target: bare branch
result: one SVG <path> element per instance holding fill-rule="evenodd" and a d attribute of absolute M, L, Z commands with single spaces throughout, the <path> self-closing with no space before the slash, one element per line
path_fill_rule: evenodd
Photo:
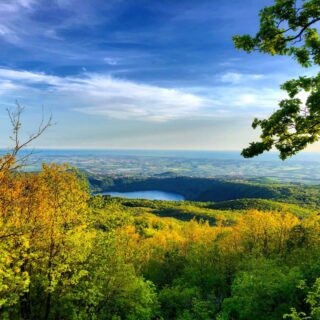
<path fill-rule="evenodd" d="M 33 150 L 29 152 L 23 156 L 17 160 L 17 156 L 21 150 L 25 148 L 32 142 L 38 138 L 50 127 L 54 125 L 52 118 L 52 113 L 47 120 L 44 115 L 44 109 L 42 106 L 42 117 L 39 125 L 36 131 L 32 133 L 23 141 L 21 141 L 21 126 L 22 128 L 21 116 L 25 108 L 16 101 L 16 106 L 15 110 L 6 109 L 11 123 L 12 129 L 12 133 L 10 137 L 14 144 L 10 152 L 5 159 L 4 157 L 0 165 L 0 170 L 2 170 L 6 167 L 10 166 L 10 170 L 16 170 L 26 166 L 29 158 L 33 154 Z"/>

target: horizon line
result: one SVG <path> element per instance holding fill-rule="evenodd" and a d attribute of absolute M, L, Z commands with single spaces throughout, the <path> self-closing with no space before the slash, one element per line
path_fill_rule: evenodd
<path fill-rule="evenodd" d="M 138 148 L 124 148 L 102 147 L 97 147 L 93 148 L 87 147 L 27 147 L 20 151 L 26 150 L 30 151 L 35 150 L 44 151 L 68 151 L 66 150 L 75 151 L 144 151 L 149 152 L 147 151 L 177 152 L 237 152 L 240 156 L 242 149 L 227 149 L 223 150 L 219 149 L 160 149 Z M 293 156 L 293 157 L 298 155 L 302 153 L 320 153 L 320 151 L 310 150 L 303 150 Z M 268 154 L 278 154 L 279 152 L 275 150 L 272 150 L 260 155 L 261 156 Z M 9 147 L 0 147 L 0 151 L 13 149 Z"/>

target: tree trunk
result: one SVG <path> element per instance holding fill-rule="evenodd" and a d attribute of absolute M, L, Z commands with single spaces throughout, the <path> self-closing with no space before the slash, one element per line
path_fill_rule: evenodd
<path fill-rule="evenodd" d="M 44 319 L 47 320 L 49 319 L 51 304 L 51 292 L 49 292 L 47 296 L 46 302 L 46 306 L 45 315 Z"/>
<path fill-rule="evenodd" d="M 20 298 L 20 309 L 21 319 L 26 320 L 30 320 L 31 318 L 31 309 L 30 300 L 30 296 L 29 292 L 25 292 Z"/>

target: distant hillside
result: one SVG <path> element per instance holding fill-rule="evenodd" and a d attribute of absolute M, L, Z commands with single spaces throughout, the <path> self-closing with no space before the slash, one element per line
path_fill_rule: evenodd
<path fill-rule="evenodd" d="M 305 218 L 315 213 L 311 210 L 297 205 L 277 202 L 271 200 L 255 199 L 248 199 L 234 200 L 216 203 L 209 202 L 167 201 L 160 201 L 136 199 L 114 198 L 115 197 L 104 196 L 105 202 L 120 205 L 121 207 L 138 216 L 143 216 L 146 214 L 150 214 L 165 218 L 174 218 L 181 221 L 189 221 L 194 219 L 198 221 L 208 221 L 210 225 L 215 225 L 217 219 L 223 218 L 226 224 L 235 224 L 236 218 L 252 209 L 268 212 L 282 212 L 291 213 L 300 218 Z"/>
<path fill-rule="evenodd" d="M 208 208 L 216 210 L 244 210 L 255 209 L 261 211 L 286 211 L 291 213 L 297 216 L 302 218 L 307 216 L 313 213 L 315 211 L 296 205 L 297 204 L 292 204 L 281 202 L 277 202 L 272 200 L 260 199 L 240 199 L 236 200 L 233 200 L 208 204 Z"/>
<path fill-rule="evenodd" d="M 279 184 L 261 183 L 245 181 L 237 181 L 217 179 L 211 179 L 187 177 L 159 177 L 143 178 L 139 179 L 130 177 L 116 178 L 102 175 L 96 176 L 90 175 L 88 179 L 93 192 L 111 191 L 124 192 L 154 190 L 159 190 L 169 192 L 178 193 L 184 196 L 186 200 L 206 202 L 210 201 L 217 202 L 242 199 L 265 199 L 298 204 L 310 207 L 320 207 L 320 186 L 313 186 L 290 184 Z"/>

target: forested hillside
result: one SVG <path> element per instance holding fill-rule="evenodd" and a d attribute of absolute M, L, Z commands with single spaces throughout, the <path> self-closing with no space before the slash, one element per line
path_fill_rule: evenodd
<path fill-rule="evenodd" d="M 133 191 L 156 190 L 178 193 L 184 196 L 187 200 L 196 201 L 212 201 L 216 202 L 248 198 L 259 199 L 269 199 L 314 207 L 320 207 L 320 186 L 309 186 L 301 184 L 290 184 L 262 183 L 247 181 L 226 180 L 209 178 L 211 179 L 188 177 L 177 177 L 169 178 L 163 177 L 137 178 L 127 177 L 119 178 L 115 178 L 109 175 L 88 175 L 88 180 L 91 186 L 92 192 L 120 191 L 119 192 Z"/>
<path fill-rule="evenodd" d="M 320 257 L 318 248 L 320 243 L 320 218 L 314 210 L 272 201 L 252 199 L 215 203 L 132 200 L 90 195 L 86 182 L 76 172 L 64 167 L 46 166 L 37 174 L 16 173 L 4 168 L 1 172 L 1 204 L 0 315 L 1 319 L 164 319 L 280 319 L 285 315 L 290 319 L 301 319 L 296 315 L 301 312 L 314 313 L 318 306 L 319 297 Z"/>

